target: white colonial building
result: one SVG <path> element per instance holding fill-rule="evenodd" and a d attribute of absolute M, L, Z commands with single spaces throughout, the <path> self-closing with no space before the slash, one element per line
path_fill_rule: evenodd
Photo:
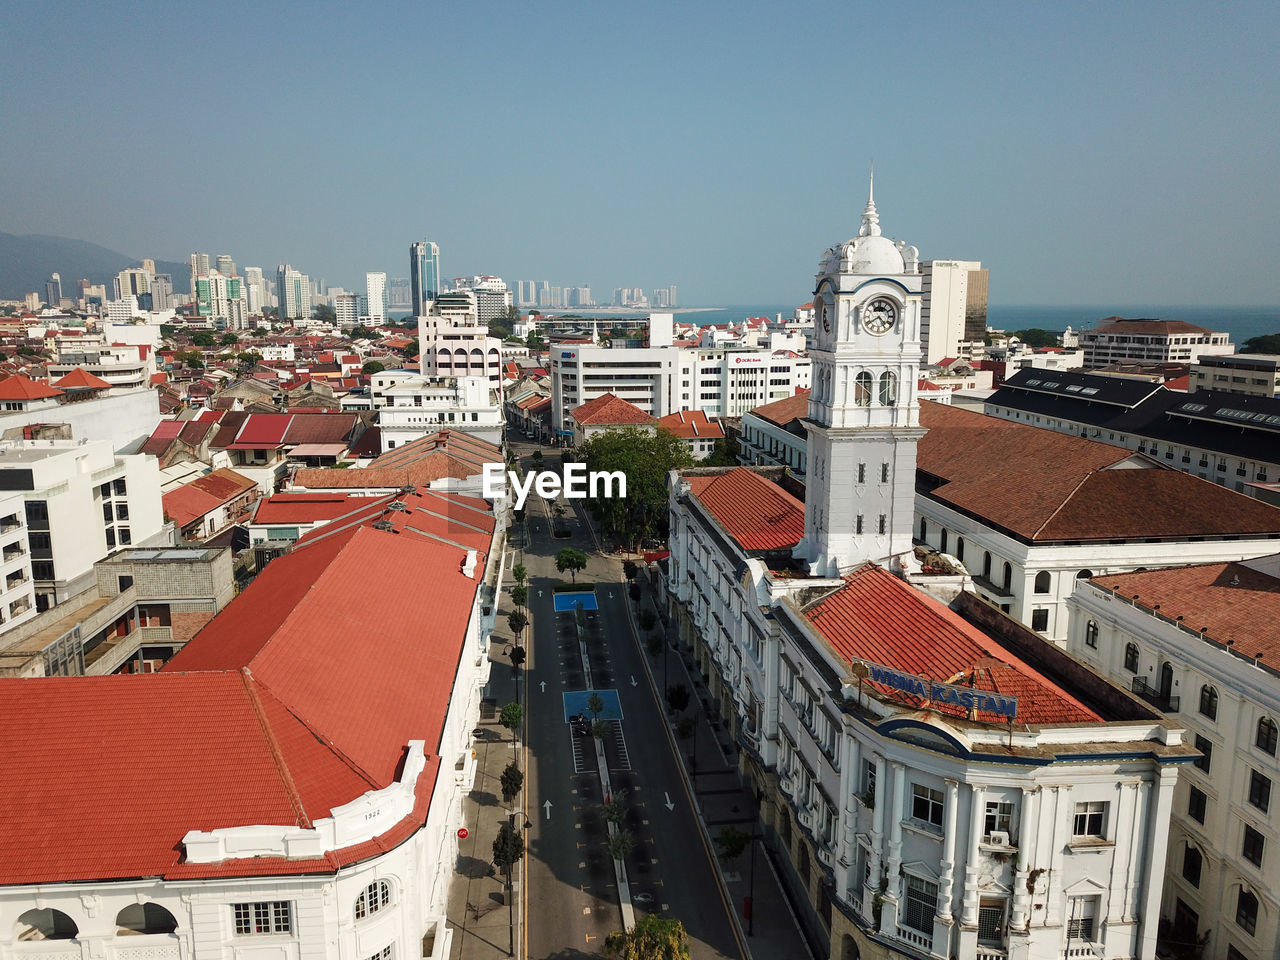
<path fill-rule="evenodd" d="M 667 591 L 681 641 L 706 680 L 715 712 L 741 746 L 740 769 L 761 800 L 760 816 L 805 925 L 833 959 L 890 958 L 1154 958 L 1168 818 L 1178 766 L 1195 758 L 1179 728 L 1139 699 L 1105 682 L 1053 646 L 966 591 L 948 607 L 896 574 L 927 581 L 911 558 L 915 447 L 920 437 L 914 390 L 920 356 L 916 252 L 880 237 L 874 204 L 869 203 L 858 238 L 826 251 L 818 274 L 819 319 L 809 411 L 810 459 L 805 503 L 783 490 L 784 467 L 699 469 L 673 474 Z M 964 578 L 947 578 L 954 594 Z"/>
<path fill-rule="evenodd" d="M 1214 563 L 1095 578 L 1080 585 L 1070 600 L 1071 626 L 1068 651 L 1104 676 L 1136 690 L 1152 690 L 1187 729 L 1187 740 L 1202 753 L 1194 766 L 1185 769 L 1176 789 L 1168 847 L 1165 891 L 1161 906 L 1169 948 L 1208 960 L 1270 960 L 1280 955 L 1280 894 L 1275 883 L 1280 859 L 1280 797 L 1272 789 L 1280 779 L 1277 743 L 1280 725 L 1280 555 L 1232 563 Z"/>
<path fill-rule="evenodd" d="M 472 737 L 489 662 L 486 651 L 502 569 L 501 554 L 489 555 L 496 528 L 484 502 L 459 497 L 447 516 L 419 505 L 420 491 L 376 521 L 313 534 L 270 566 L 158 674 L 0 680 L 0 753 L 6 773 L 0 792 L 0 959 L 44 958 L 327 958 L 449 957 L 452 935 L 444 919 L 448 884 L 454 873 L 462 800 L 476 773 Z M 352 582 L 393 582 L 409 570 L 433 585 L 389 609 L 378 590 L 349 590 Z"/>
<path fill-rule="evenodd" d="M 372 375 L 369 395 L 381 429 L 381 448 L 383 453 L 443 429 L 471 434 L 489 443 L 500 444 L 504 425 L 500 389 L 484 376 L 422 376 L 401 370 L 391 370 Z"/>

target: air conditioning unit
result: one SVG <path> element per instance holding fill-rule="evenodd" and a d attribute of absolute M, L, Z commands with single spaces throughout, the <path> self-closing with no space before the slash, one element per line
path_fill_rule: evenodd
<path fill-rule="evenodd" d="M 992 831 L 988 837 L 988 843 L 993 846 L 1010 846 L 1010 838 L 1008 832 L 1004 831 Z"/>

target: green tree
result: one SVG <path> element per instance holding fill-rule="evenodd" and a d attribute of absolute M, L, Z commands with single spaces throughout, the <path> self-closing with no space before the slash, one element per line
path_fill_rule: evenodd
<path fill-rule="evenodd" d="M 409 343 L 401 352 L 406 358 L 411 359 L 419 354 L 419 341 L 414 337 Z"/>
<path fill-rule="evenodd" d="M 624 577 L 630 581 L 635 580 L 639 570 L 637 564 L 631 560 L 625 560 L 623 566 Z"/>
<path fill-rule="evenodd" d="M 518 641 L 529 622 L 527 615 L 520 610 L 515 610 L 510 613 L 508 617 L 508 625 Z"/>
<path fill-rule="evenodd" d="M 1010 335 L 1016 337 L 1026 344 L 1032 347 L 1046 347 L 1058 345 L 1061 333 L 1040 328 L 1028 328 L 1015 331 Z"/>
<path fill-rule="evenodd" d="M 527 569 L 524 564 L 516 563 L 512 569 L 512 574 L 513 578 L 517 584 L 521 585 L 525 584 L 527 577 Z"/>
<path fill-rule="evenodd" d="M 703 463 L 707 466 L 735 466 L 739 464 L 738 457 L 740 450 L 740 445 L 736 439 L 725 437 L 715 441 L 711 453 Z"/>
<path fill-rule="evenodd" d="M 599 715 L 604 709 L 604 704 L 603 700 L 598 693 L 593 691 L 588 698 L 586 706 L 593 719 L 598 719 Z"/>
<path fill-rule="evenodd" d="M 231 346 L 239 343 L 239 337 L 233 332 L 228 331 L 219 340 L 220 345 L 225 346 Z"/>
<path fill-rule="evenodd" d="M 511 593 L 512 602 L 519 607 L 527 607 L 528 601 L 528 587 L 523 585 L 518 585 L 512 588 Z"/>
<path fill-rule="evenodd" d="M 362 365 L 362 374 L 372 374 L 382 372 L 385 368 L 383 364 L 376 360 L 369 360 Z"/>
<path fill-rule="evenodd" d="M 751 839 L 751 835 L 732 826 L 726 826 L 721 829 L 715 839 L 719 858 L 725 862 L 733 861 L 746 848 Z"/>
<path fill-rule="evenodd" d="M 215 337 L 211 333 L 205 332 L 198 332 L 193 336 L 192 341 L 194 345 L 202 347 L 211 347 L 216 345 Z"/>
<path fill-rule="evenodd" d="M 626 806 L 627 793 L 625 789 L 615 790 L 602 804 L 602 816 L 608 822 L 619 826 L 624 819 L 627 811 Z"/>
<path fill-rule="evenodd" d="M 631 427 L 600 433 L 579 447 L 579 456 L 589 471 L 622 472 L 626 477 L 626 497 L 595 497 L 586 502 L 601 523 L 605 534 L 633 548 L 649 538 L 666 539 L 669 512 L 667 482 L 669 471 L 691 467 L 694 461 L 686 443 L 662 428 L 654 431 Z"/>
<path fill-rule="evenodd" d="M 630 930 L 615 932 L 608 935 L 605 941 L 606 954 L 621 960 L 690 960 L 688 935 L 679 919 L 663 917 L 657 914 L 646 914 Z"/>
<path fill-rule="evenodd" d="M 635 838 L 630 832 L 624 829 L 616 829 L 609 838 L 607 844 L 611 857 L 616 860 L 625 860 L 633 851 L 635 844 Z"/>
<path fill-rule="evenodd" d="M 539 350 L 546 344 L 536 328 L 531 328 L 528 334 L 525 342 L 528 349 L 533 350 Z"/>
<path fill-rule="evenodd" d="M 161 324 L 160 328 L 162 338 L 169 339 L 174 337 L 176 333 L 176 325 L 170 324 Z"/>
<path fill-rule="evenodd" d="M 504 800 L 508 803 L 519 794 L 524 782 L 524 775 L 519 769 L 516 762 L 512 760 L 503 771 L 500 778 L 500 782 Z"/>
<path fill-rule="evenodd" d="M 517 730 L 521 727 L 523 719 L 523 712 L 520 704 L 515 702 L 510 702 L 503 707 L 499 717 L 501 724 L 512 732 L 512 742 L 515 742 Z"/>
<path fill-rule="evenodd" d="M 1280 354 L 1280 332 L 1274 334 L 1257 336 L 1250 339 L 1241 347 L 1239 352 L 1253 354 L 1257 353 L 1270 354 Z"/>
<path fill-rule="evenodd" d="M 327 304 L 322 304 L 314 307 L 312 314 L 316 320 L 322 323 L 331 324 L 336 322 L 336 313 L 334 308 Z"/>
<path fill-rule="evenodd" d="M 502 825 L 493 842 L 493 861 L 495 865 L 502 869 L 507 881 L 507 886 L 510 887 L 511 871 L 514 864 L 519 862 L 525 851 L 525 846 L 522 834 L 508 821 Z"/>
<path fill-rule="evenodd" d="M 687 707 L 690 701 L 690 692 L 687 686 L 683 684 L 679 684 L 668 687 L 667 694 L 667 702 L 674 712 L 681 712 Z"/>
<path fill-rule="evenodd" d="M 576 583 L 576 573 L 585 569 L 588 559 L 584 553 L 571 547 L 565 547 L 558 552 L 556 559 L 556 567 L 561 574 L 567 570 L 571 573 L 572 580 Z"/>

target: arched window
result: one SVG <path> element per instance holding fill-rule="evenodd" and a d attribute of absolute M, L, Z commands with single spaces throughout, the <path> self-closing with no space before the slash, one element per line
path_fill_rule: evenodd
<path fill-rule="evenodd" d="M 74 939 L 78 934 L 78 926 L 65 912 L 50 908 L 28 910 L 18 918 L 18 930 L 17 939 L 21 941 L 40 940 L 65 940 Z"/>
<path fill-rule="evenodd" d="M 1086 626 L 1085 633 L 1085 645 L 1096 650 L 1098 644 L 1099 628 L 1097 621 L 1093 620 L 1089 620 Z"/>
<path fill-rule="evenodd" d="M 923 542 L 927 542 L 927 520 L 923 516 L 920 521 L 920 540 Z"/>
<path fill-rule="evenodd" d="M 144 934 L 166 934 L 174 932 L 177 927 L 177 922 L 173 915 L 164 907 L 156 903 L 148 902 L 140 904 L 131 904 L 120 911 L 116 918 L 117 935 Z"/>
<path fill-rule="evenodd" d="M 1258 722 L 1257 726 L 1256 743 L 1257 747 L 1270 755 L 1275 756 L 1277 751 L 1278 728 L 1276 722 L 1268 717 L 1263 717 Z"/>
<path fill-rule="evenodd" d="M 944 527 L 940 533 L 940 552 L 945 554 L 947 552 L 948 544 L 948 532 Z"/>
<path fill-rule="evenodd" d="M 1183 877 L 1194 887 L 1199 887 L 1202 869 L 1202 854 L 1197 848 L 1189 844 L 1185 847 L 1182 873 Z"/>
<path fill-rule="evenodd" d="M 357 921 L 379 911 L 390 903 L 391 894 L 389 882 L 383 880 L 379 880 L 367 886 L 357 899 L 355 904 L 354 915 Z"/>
<path fill-rule="evenodd" d="M 1012 572 L 1011 563 L 1005 562 L 1003 570 L 1003 589 L 1006 593 L 1011 590 L 1012 580 Z"/>
<path fill-rule="evenodd" d="M 1051 577 L 1049 571 L 1041 571 L 1036 574 L 1034 585 L 1034 592 L 1037 594 L 1048 594 L 1050 590 Z"/>
<path fill-rule="evenodd" d="M 982 577 L 989 581 L 991 577 L 992 558 L 990 552 L 984 552 L 983 566 L 982 571 Z"/>
<path fill-rule="evenodd" d="M 957 537 L 955 552 L 956 559 L 963 562 L 964 558 L 964 552 L 965 542 L 963 537 Z"/>
<path fill-rule="evenodd" d="M 1132 673 L 1138 673 L 1140 659 L 1138 647 L 1135 643 L 1130 642 L 1126 644 L 1124 658 L 1124 665 L 1125 669 Z"/>
<path fill-rule="evenodd" d="M 855 382 L 855 403 L 860 406 L 869 406 L 871 402 L 872 388 L 872 377 L 870 373 L 864 371 L 856 375 Z"/>
<path fill-rule="evenodd" d="M 1093 575 L 1091 570 L 1086 569 L 1078 572 L 1076 575 L 1076 580 L 1086 580 L 1092 578 Z"/>
<path fill-rule="evenodd" d="M 1200 692 L 1199 713 L 1211 719 L 1216 719 L 1218 708 L 1218 694 L 1214 687 L 1207 685 L 1202 685 Z"/>
<path fill-rule="evenodd" d="M 881 374 L 879 381 L 879 402 L 881 406 L 892 406 L 896 405 L 897 392 L 897 381 L 894 373 L 886 371 Z"/>

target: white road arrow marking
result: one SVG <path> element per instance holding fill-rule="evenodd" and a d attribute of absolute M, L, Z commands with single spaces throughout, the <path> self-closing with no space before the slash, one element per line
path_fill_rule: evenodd
<path fill-rule="evenodd" d="M 665 802 L 666 807 L 669 811 L 673 811 L 675 805 L 671 800 L 668 792 L 664 792 Z"/>
<path fill-rule="evenodd" d="M 613 599 L 614 596 L 612 592 L 610 591 L 608 595 L 610 599 Z"/>
<path fill-rule="evenodd" d="M 632 686 L 635 687 L 638 685 L 638 682 L 634 676 L 635 675 L 631 675 L 630 680 Z"/>
<path fill-rule="evenodd" d="M 544 807 L 547 821 L 550 819 L 551 811 L 552 804 L 550 800 L 544 802 Z"/>
<path fill-rule="evenodd" d="M 540 597 L 543 595 L 543 591 L 540 589 L 538 592 L 538 596 Z"/>
<path fill-rule="evenodd" d="M 546 686 L 546 682 L 541 680 L 540 684 L 541 688 L 541 692 L 545 693 Z"/>

